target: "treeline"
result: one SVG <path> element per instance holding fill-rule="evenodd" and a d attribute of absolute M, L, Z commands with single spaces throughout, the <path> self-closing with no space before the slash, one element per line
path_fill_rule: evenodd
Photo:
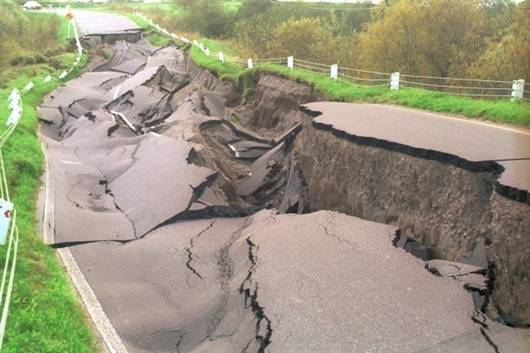
<path fill-rule="evenodd" d="M 48 14 L 28 13 L 20 10 L 20 6 L 9 0 L 0 0 L 0 70 L 10 65 L 42 63 L 48 61 L 50 56 L 53 56 L 62 50 L 58 42 L 58 32 L 60 24 L 60 20 L 57 16 Z"/>
<path fill-rule="evenodd" d="M 446 77 L 455 76 L 509 80 L 520 78 L 530 80 L 530 0 L 516 4 L 510 0 L 386 0 L 385 5 L 375 6 L 368 3 L 323 5 L 311 3 L 288 3 L 266 0 L 262 1 L 244 0 L 239 8 L 232 6 L 232 1 L 178 0 L 173 10 L 178 16 L 166 17 L 161 10 L 158 19 L 174 30 L 197 32 L 206 37 L 230 39 L 244 55 L 256 57 L 284 57 L 290 55 L 308 60 L 329 64 L 337 62 L 342 66 L 389 72 L 399 71 L 403 73 Z"/>

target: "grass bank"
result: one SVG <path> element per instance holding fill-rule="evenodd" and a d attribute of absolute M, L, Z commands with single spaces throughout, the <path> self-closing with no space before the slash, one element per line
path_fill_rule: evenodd
<path fill-rule="evenodd" d="M 226 63 L 220 63 L 217 59 L 216 52 L 221 51 L 230 55 L 238 55 L 224 42 L 204 38 L 200 40 L 211 50 L 209 51 L 213 54 L 210 58 L 194 46 L 190 51 L 190 57 L 196 64 L 213 72 L 222 79 L 232 81 L 245 92 L 250 92 L 253 74 L 257 72 L 264 72 L 271 73 L 311 85 L 321 93 L 326 99 L 349 102 L 365 102 L 394 104 L 436 112 L 462 116 L 468 118 L 481 119 L 501 123 L 530 127 L 530 101 L 512 102 L 508 99 L 499 99 L 495 100 L 453 96 L 445 93 L 429 91 L 417 88 L 402 88 L 397 91 L 392 91 L 387 87 L 374 87 L 348 83 L 338 80 L 333 80 L 326 75 L 306 71 L 299 69 L 290 70 L 278 65 L 258 65 L 252 70 L 243 69 L 237 65 Z M 168 43 L 153 35 L 153 30 L 144 20 L 133 15 L 127 8 L 116 6 L 115 11 L 128 16 L 140 26 L 148 29 L 147 38 L 153 45 L 162 45 Z M 160 9 L 158 16 L 162 16 L 164 21 L 168 21 L 167 9 Z M 135 7 L 134 11 L 143 10 Z M 234 2 L 233 6 L 239 6 Z"/>
<path fill-rule="evenodd" d="M 508 99 L 494 100 L 476 99 L 451 95 L 412 88 L 402 88 L 395 92 L 386 87 L 376 87 L 352 84 L 339 80 L 333 80 L 327 75 L 296 69 L 291 70 L 284 66 L 269 64 L 258 65 L 252 70 L 242 68 L 238 65 L 227 63 L 222 63 L 214 56 L 207 56 L 198 48 L 194 46 L 189 52 L 192 59 L 196 64 L 211 71 L 221 79 L 231 81 L 242 91 L 249 92 L 256 73 L 271 73 L 313 86 L 318 91 L 327 99 L 335 101 L 381 103 L 394 104 L 436 112 L 460 115 L 470 118 L 476 118 L 501 123 L 530 127 L 530 102 L 512 102 Z M 214 52 L 221 50 L 227 51 L 226 44 L 204 39 L 203 43 Z"/>
<path fill-rule="evenodd" d="M 38 126 L 36 107 L 46 94 L 62 84 L 56 78 L 45 84 L 44 79 L 49 75 L 60 73 L 62 69 L 58 70 L 47 64 L 10 67 L 9 79 L 0 90 L 0 122 L 4 127 L 8 115 L 7 98 L 13 88 L 22 89 L 30 80 L 36 85 L 32 90 L 23 96 L 23 114 L 19 124 L 10 139 L 3 148 L 8 182 L 14 204 L 17 210 L 17 220 L 20 236 L 18 257 L 13 294 L 2 353 L 38 352 L 47 353 L 91 353 L 99 351 L 88 321 L 70 284 L 66 274 L 53 250 L 44 244 L 41 240 L 36 207 L 41 175 L 43 171 L 43 155 L 37 134 Z M 63 65 L 71 65 L 75 59 L 75 54 L 67 53 L 56 56 Z M 5 260 L 5 246 L 0 251 L 0 264 Z M 81 62 L 81 67 L 88 61 L 85 55 Z M 79 69 L 71 73 L 70 77 L 77 76 Z"/>

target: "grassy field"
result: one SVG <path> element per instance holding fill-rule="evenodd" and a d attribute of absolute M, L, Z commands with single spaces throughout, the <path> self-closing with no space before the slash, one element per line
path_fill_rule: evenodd
<path fill-rule="evenodd" d="M 0 90 L 0 109 L 1 123 L 5 124 L 8 115 L 7 98 L 14 86 L 20 89 L 30 81 L 34 82 L 35 86 L 31 91 L 23 96 L 23 115 L 17 128 L 3 149 L 9 186 L 17 212 L 17 222 L 20 233 L 19 252 L 13 294 L 2 353 L 38 352 L 49 353 L 90 353 L 99 351 L 87 318 L 54 251 L 41 242 L 36 206 L 41 174 L 43 170 L 43 156 L 39 140 L 37 136 L 38 122 L 35 108 L 45 95 L 62 84 L 56 79 L 44 84 L 44 77 L 61 72 L 46 64 L 11 67 L 10 79 Z M 70 65 L 75 59 L 74 53 L 66 53 L 56 57 L 65 65 Z M 61 42 L 66 40 L 65 31 L 67 27 L 63 24 L 58 35 Z M 0 253 L 0 263 L 4 261 L 6 248 L 1 248 Z M 87 57 L 83 56 L 81 66 L 87 63 Z M 77 75 L 79 70 L 75 70 L 70 77 Z"/>

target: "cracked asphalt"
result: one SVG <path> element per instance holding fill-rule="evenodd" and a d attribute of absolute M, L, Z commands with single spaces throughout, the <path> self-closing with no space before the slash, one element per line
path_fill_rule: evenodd
<path fill-rule="evenodd" d="M 300 125 L 293 125 L 270 140 L 227 120 L 231 107 L 221 97 L 227 86 L 202 69 L 189 67 L 184 54 L 176 47 L 154 48 L 142 41 L 134 44 L 119 41 L 113 45 L 113 58 L 49 95 L 39 110 L 43 143 L 48 155 L 54 218 L 52 247 L 68 248 L 129 353 L 166 352 L 193 353 L 272 352 L 285 353 L 408 352 L 528 352 L 530 337 L 527 331 L 510 328 L 491 321 L 475 309 L 471 295 L 460 280 L 430 273 L 425 262 L 392 244 L 398 230 L 393 226 L 371 222 L 329 210 L 301 214 L 302 183 L 289 149 Z M 485 269 L 433 262 L 429 265 L 445 275 L 456 268 L 468 275 Z M 270 210 L 255 206 L 258 199 L 272 200 Z M 78 22 L 91 24 L 92 15 L 79 12 Z M 113 24 L 99 30 L 117 32 Z M 290 161 L 286 169 L 279 164 L 286 159 Z"/>
<path fill-rule="evenodd" d="M 436 114 L 399 107 L 376 104 L 354 104 L 334 102 L 318 102 L 304 105 L 308 109 L 321 113 L 314 122 L 327 125 L 351 135 L 391 142 L 424 150 L 431 150 L 459 157 L 472 162 L 481 162 L 494 161 L 505 167 L 499 179 L 501 184 L 530 192 L 530 130 L 522 128 L 512 128 L 468 119 L 448 117 Z"/>

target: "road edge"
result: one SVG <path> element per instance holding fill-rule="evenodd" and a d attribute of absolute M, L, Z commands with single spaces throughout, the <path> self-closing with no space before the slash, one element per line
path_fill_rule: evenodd
<path fill-rule="evenodd" d="M 104 311 L 95 293 L 86 279 L 69 248 L 61 248 L 56 250 L 68 274 L 70 281 L 77 292 L 85 309 L 97 331 L 97 333 L 104 345 L 102 345 L 106 353 L 129 353 L 122 341 L 117 331 Z M 39 216 L 41 220 L 41 233 L 43 242 L 48 245 L 54 242 L 55 226 L 54 203 L 54 194 L 53 190 L 54 184 L 53 176 L 50 172 L 50 166 L 47 145 L 44 141 L 39 127 L 38 136 L 44 157 L 45 167 L 43 178 L 43 186 L 41 189 Z M 42 194 L 44 190 L 44 197 L 42 200 Z"/>

